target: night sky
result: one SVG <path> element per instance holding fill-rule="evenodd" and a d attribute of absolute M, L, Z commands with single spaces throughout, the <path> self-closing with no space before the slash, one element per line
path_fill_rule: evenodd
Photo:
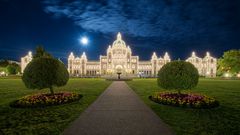
<path fill-rule="evenodd" d="M 67 57 L 71 51 L 78 55 L 85 51 L 89 60 L 98 60 L 100 54 L 105 56 L 107 47 L 114 41 L 118 32 L 122 33 L 123 38 L 133 51 L 133 55 L 139 55 L 141 60 L 147 60 L 151 58 L 153 51 L 162 56 L 166 50 L 169 53 L 172 59 L 186 59 L 194 50 L 202 58 L 207 50 L 215 57 L 220 57 L 224 51 L 231 49 L 240 49 L 240 0 L 144 0 L 52 0 L 0 0 L 0 59 L 9 59 L 19 61 L 22 56 L 26 55 L 29 50 L 33 51 L 38 44 L 42 44 L 47 51 L 66 62 Z M 90 41 L 89 45 L 83 47 L 79 42 L 80 36 L 87 36 Z"/>

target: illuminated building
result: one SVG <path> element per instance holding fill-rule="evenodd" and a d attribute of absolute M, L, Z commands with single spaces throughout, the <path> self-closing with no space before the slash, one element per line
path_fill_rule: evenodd
<path fill-rule="evenodd" d="M 151 58 L 149 61 L 143 61 L 139 60 L 139 56 L 132 55 L 132 51 L 130 47 L 124 42 L 120 33 L 117 34 L 117 39 L 107 48 L 105 56 L 100 55 L 99 60 L 95 61 L 89 60 L 85 52 L 80 56 L 74 55 L 72 51 L 68 57 L 68 64 L 67 68 L 71 76 L 88 77 L 98 76 L 105 77 L 116 77 L 118 72 L 122 76 L 131 77 L 156 77 L 158 72 L 163 65 L 171 61 L 169 54 L 166 52 L 163 57 L 158 57 L 154 51 Z M 198 70 L 200 75 L 210 77 L 216 77 L 216 58 L 211 57 L 209 53 L 202 59 L 196 56 L 194 52 L 193 52 L 192 56 L 185 61 L 187 61 L 192 63 Z M 21 59 L 21 64 L 22 72 L 28 63 L 32 60 L 32 56 L 30 52 L 29 54 Z"/>

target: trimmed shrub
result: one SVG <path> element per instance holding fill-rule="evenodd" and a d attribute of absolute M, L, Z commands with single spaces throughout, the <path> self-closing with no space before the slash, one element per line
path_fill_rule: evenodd
<path fill-rule="evenodd" d="M 214 99 L 204 95 L 194 94 L 189 94 L 191 93 L 186 94 L 182 94 L 167 92 L 159 92 L 149 97 L 154 102 L 166 105 L 178 106 L 182 107 L 197 108 L 213 108 L 219 106 L 219 102 Z"/>
<path fill-rule="evenodd" d="M 183 61 L 174 61 L 164 65 L 159 71 L 158 74 L 158 85 L 163 88 L 166 89 L 174 89 L 179 91 L 180 94 L 180 90 L 187 89 L 191 89 L 195 87 L 198 83 L 199 76 L 198 71 L 191 63 Z"/>
<path fill-rule="evenodd" d="M 82 95 L 75 93 L 66 92 L 63 92 L 59 93 L 55 93 L 54 95 L 50 94 L 42 94 L 28 95 L 21 98 L 10 103 L 11 108 L 12 107 L 19 108 L 26 108 L 41 107 L 57 105 L 73 102 L 78 100 L 82 98 Z"/>
<path fill-rule="evenodd" d="M 26 87 L 30 89 L 40 89 L 49 88 L 52 95 L 53 93 L 54 95 L 53 88 L 54 86 L 58 86 L 56 87 L 65 86 L 69 79 L 69 74 L 63 63 L 56 59 L 49 57 L 40 57 L 32 60 L 27 66 L 24 71 L 24 73 L 22 79 Z"/>

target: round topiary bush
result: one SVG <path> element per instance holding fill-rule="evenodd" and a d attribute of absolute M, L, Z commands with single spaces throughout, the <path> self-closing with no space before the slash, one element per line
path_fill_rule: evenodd
<path fill-rule="evenodd" d="M 195 87 L 198 83 L 199 76 L 198 71 L 191 63 L 183 61 L 174 61 L 166 64 L 159 70 L 158 75 L 158 85 L 163 88 L 166 89 L 174 89 L 179 91 L 180 94 L 180 90 L 187 89 L 191 89 Z"/>
<path fill-rule="evenodd" d="M 53 87 L 56 86 L 58 86 L 57 87 L 66 85 L 69 79 L 69 74 L 66 68 L 63 63 L 58 60 L 51 57 L 38 57 L 40 58 L 35 58 L 26 66 L 22 79 L 26 87 L 32 89 L 40 89 L 49 88 L 52 95 L 53 93 L 54 95 Z"/>
<path fill-rule="evenodd" d="M 191 89 L 195 87 L 198 83 L 199 76 L 198 71 L 191 63 L 183 61 L 174 61 L 164 65 L 158 73 L 158 85 L 163 88 L 165 89 L 172 90 L 178 90 L 178 93 L 174 92 L 165 92 L 155 93 L 154 95 L 150 96 L 149 95 L 150 100 L 154 101 L 154 102 L 166 105 L 179 106 L 183 107 L 198 108 L 211 108 L 219 106 L 219 102 L 213 98 L 204 95 L 187 93 L 180 93 L 181 90 Z"/>
<path fill-rule="evenodd" d="M 68 103 L 70 103 L 81 99 L 82 97 L 83 96 L 77 93 L 65 92 L 61 92 L 59 93 L 55 93 L 54 95 L 50 94 L 42 94 L 28 95 L 21 98 L 10 103 L 11 108 L 12 107 L 19 108 L 28 108 L 43 107 L 57 105 Z"/>

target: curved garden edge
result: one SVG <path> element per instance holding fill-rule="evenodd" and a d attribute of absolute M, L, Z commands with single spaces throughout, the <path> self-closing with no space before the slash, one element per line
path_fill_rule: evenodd
<path fill-rule="evenodd" d="M 35 108 L 42 107 L 53 106 L 65 104 L 70 103 L 77 101 L 78 101 L 84 96 L 82 95 L 77 93 L 69 92 L 59 92 L 59 93 L 52 94 L 54 95 L 48 93 L 44 93 L 32 95 L 27 95 L 19 99 L 15 100 L 11 102 L 10 103 L 10 107 L 17 108 Z"/>
<path fill-rule="evenodd" d="M 173 106 L 180 107 L 188 108 L 203 109 L 207 109 L 214 108 L 219 106 L 219 102 L 215 99 L 207 96 L 206 95 L 202 95 L 193 93 L 184 93 L 178 94 L 180 93 L 166 92 L 158 92 L 153 95 L 149 96 L 149 99 L 152 101 L 160 104 Z"/>

